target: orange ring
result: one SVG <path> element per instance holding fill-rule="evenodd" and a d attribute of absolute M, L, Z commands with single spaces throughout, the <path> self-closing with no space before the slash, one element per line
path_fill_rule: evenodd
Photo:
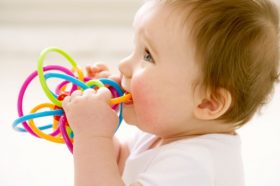
<path fill-rule="evenodd" d="M 30 127 L 33 131 L 34 133 L 40 137 L 49 141 L 51 141 L 57 143 L 63 143 L 61 144 L 65 143 L 63 138 L 62 138 L 51 136 L 41 131 L 35 124 L 33 119 L 32 119 L 28 121 L 28 123 Z M 39 110 L 43 108 L 48 108 L 52 109 L 56 106 L 54 104 L 48 103 L 42 103 L 44 104 L 40 104 L 33 108 L 30 113 L 34 113 Z"/>
<path fill-rule="evenodd" d="M 131 94 L 127 94 L 123 95 L 123 96 L 111 99 L 110 102 L 111 105 L 118 104 L 124 102 L 126 102 L 132 99 L 132 98 Z"/>

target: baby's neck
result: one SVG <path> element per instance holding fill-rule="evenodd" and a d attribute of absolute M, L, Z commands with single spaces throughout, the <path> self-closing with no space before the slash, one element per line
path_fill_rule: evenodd
<path fill-rule="evenodd" d="M 233 124 L 228 124 L 216 121 L 211 121 L 209 122 L 204 122 L 196 123 L 192 129 L 188 128 L 184 129 L 186 130 L 181 132 L 171 134 L 163 135 L 159 135 L 155 137 L 157 138 L 155 141 L 151 146 L 151 147 L 155 147 L 171 143 L 175 141 L 192 138 L 194 138 L 198 136 L 209 134 L 219 134 L 236 135 L 235 128 Z"/>

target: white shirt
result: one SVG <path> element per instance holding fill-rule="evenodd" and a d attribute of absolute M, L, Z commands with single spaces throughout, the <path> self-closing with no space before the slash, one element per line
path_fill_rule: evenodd
<path fill-rule="evenodd" d="M 240 137 L 237 135 L 215 134 L 209 134 L 191 138 L 180 140 L 158 147 L 152 149 L 148 149 L 155 140 L 156 136 L 146 133 L 142 133 L 130 147 L 131 153 L 126 162 L 126 163 L 123 175 L 123 179 L 126 185 L 137 182 L 141 183 L 144 186 L 244 186 L 243 173 L 243 169 L 241 156 Z"/>

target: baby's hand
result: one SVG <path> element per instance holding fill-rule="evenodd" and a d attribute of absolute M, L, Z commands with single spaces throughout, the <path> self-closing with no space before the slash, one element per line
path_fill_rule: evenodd
<path fill-rule="evenodd" d="M 87 65 L 85 69 L 86 69 L 87 75 L 90 78 L 96 79 L 103 78 L 108 78 L 114 80 L 118 83 L 120 84 L 120 75 L 112 75 L 108 68 L 105 64 L 99 63 L 98 63 L 91 65 Z"/>
<path fill-rule="evenodd" d="M 88 77 L 97 79 L 100 78 L 107 78 L 112 74 L 109 71 L 109 69 L 105 64 L 97 63 L 92 65 L 87 65 L 85 69 L 86 69 L 87 75 Z"/>
<path fill-rule="evenodd" d="M 62 106 L 65 112 L 68 122 L 74 133 L 75 137 L 84 138 L 88 139 L 94 137 L 105 137 L 112 138 L 116 129 L 118 125 L 118 118 L 117 113 L 113 110 L 109 104 L 111 97 L 111 93 L 107 88 L 103 87 L 104 88 L 100 88 L 96 91 L 92 89 L 88 89 L 83 92 L 79 90 L 74 91 L 71 96 L 67 96 L 62 103 Z"/>

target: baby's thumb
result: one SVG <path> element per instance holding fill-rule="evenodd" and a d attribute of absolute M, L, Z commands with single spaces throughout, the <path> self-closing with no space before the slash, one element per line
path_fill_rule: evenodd
<path fill-rule="evenodd" d="M 121 79 L 120 75 L 114 74 L 115 75 L 111 75 L 110 74 L 109 79 L 111 79 L 115 81 L 119 84 L 121 83 Z"/>

